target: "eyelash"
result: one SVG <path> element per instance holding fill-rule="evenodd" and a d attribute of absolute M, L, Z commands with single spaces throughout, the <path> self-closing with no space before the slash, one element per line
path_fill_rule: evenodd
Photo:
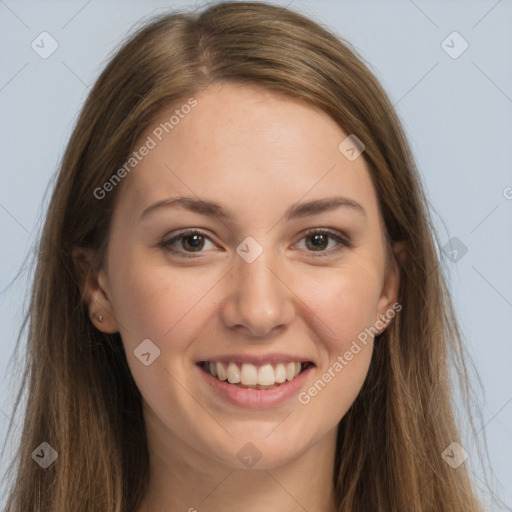
<path fill-rule="evenodd" d="M 319 234 L 326 235 L 337 242 L 338 246 L 333 249 L 318 251 L 309 251 L 313 257 L 324 257 L 332 255 L 333 252 L 337 253 L 344 248 L 351 248 L 352 244 L 349 239 L 341 236 L 329 230 L 322 228 L 314 228 L 305 232 L 299 241 L 300 241 L 314 234 Z M 202 251 L 197 252 L 197 253 L 178 250 L 172 247 L 172 244 L 177 241 L 188 236 L 195 235 L 199 235 L 211 241 L 210 237 L 205 233 L 200 230 L 195 229 L 181 232 L 169 239 L 163 241 L 158 245 L 165 250 L 186 258 L 197 258 Z"/>

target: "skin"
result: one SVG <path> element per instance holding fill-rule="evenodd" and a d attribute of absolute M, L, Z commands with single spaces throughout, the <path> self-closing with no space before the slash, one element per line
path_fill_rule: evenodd
<path fill-rule="evenodd" d="M 234 508 L 248 512 L 261 511 L 332 510 L 332 481 L 337 425 L 356 398 L 367 375 L 373 346 L 371 338 L 344 368 L 305 406 L 295 396 L 278 406 L 247 409 L 222 400 L 200 377 L 195 362 L 228 353 L 266 354 L 276 352 L 302 356 L 316 363 L 301 391 L 308 390 L 366 328 L 374 325 L 396 302 L 399 280 L 397 264 L 386 265 L 384 231 L 376 195 L 364 157 L 349 161 L 337 148 L 346 135 L 329 116 L 299 101 L 244 85 L 215 85 L 195 96 L 199 104 L 132 170 L 119 187 L 106 260 L 100 271 L 90 276 L 86 286 L 91 315 L 103 314 L 103 323 L 93 320 L 100 331 L 121 333 L 131 371 L 142 394 L 151 470 L 148 493 L 138 511 L 224 511 Z M 178 207 L 157 208 L 141 219 L 142 212 L 154 202 L 181 195 L 218 202 L 233 215 L 226 221 Z M 342 195 L 362 205 L 365 214 L 347 206 L 291 220 L 283 218 L 285 210 L 293 204 Z M 175 254 L 158 245 L 183 229 L 199 229 L 207 235 L 201 252 L 190 252 L 190 238 L 175 241 L 173 247 L 182 253 Z M 325 228 L 352 241 L 348 248 L 327 237 L 320 252 L 311 242 L 315 233 L 306 236 L 305 230 Z M 235 249 L 249 235 L 263 247 L 263 253 L 252 263 L 245 262 Z M 162 353 L 147 367 L 133 353 L 143 339 L 150 339 Z M 261 459 L 249 470 L 236 454 L 249 441 L 261 452 Z M 163 113 L 154 126 L 168 119 L 176 107 Z M 155 126 L 140 138 L 141 145 Z M 196 257 L 179 256 L 187 251 Z"/>

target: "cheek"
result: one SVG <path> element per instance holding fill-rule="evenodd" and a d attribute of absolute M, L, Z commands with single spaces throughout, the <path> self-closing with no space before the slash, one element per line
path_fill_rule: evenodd
<path fill-rule="evenodd" d="M 200 318 L 204 318 L 205 322 L 209 313 L 203 309 L 212 307 L 209 301 L 205 300 L 220 277 L 205 273 L 198 277 L 196 269 L 172 269 L 168 266 L 136 264 L 127 260 L 112 281 L 114 292 L 115 313 L 124 340 L 136 345 L 148 337 L 161 348 L 176 350 L 189 339 L 193 338 L 194 332 L 200 332 L 201 326 Z"/>
<path fill-rule="evenodd" d="M 309 321 L 311 329 L 321 338 L 321 356 L 320 367 L 316 369 L 315 379 L 298 397 L 299 403 L 305 407 L 311 417 L 321 416 L 326 424 L 334 427 L 347 412 L 360 392 L 367 375 L 372 356 L 373 338 L 369 329 L 376 321 L 379 286 L 374 273 L 360 269 L 351 268 L 350 272 L 340 272 L 337 278 L 326 280 L 320 287 L 317 280 L 315 287 L 310 286 L 305 294 L 308 298 L 307 305 L 310 310 Z"/>
<path fill-rule="evenodd" d="M 112 279 L 112 284 L 115 289 L 115 313 L 132 375 L 146 401 L 156 410 L 162 406 L 162 396 L 166 396 L 168 401 L 177 404 L 182 408 L 190 407 L 181 386 L 175 384 L 185 382 L 188 377 L 188 349 L 205 328 L 205 324 L 210 320 L 215 307 L 211 300 L 207 300 L 215 289 L 215 284 L 222 276 L 204 274 L 199 277 L 193 273 L 193 269 L 172 269 L 168 266 L 144 265 L 140 262 L 127 260 Z M 134 352 L 146 338 L 150 340 L 160 351 L 154 361 L 147 366 L 143 365 Z M 156 350 L 150 345 L 150 350 Z"/>
<path fill-rule="evenodd" d="M 329 351 L 344 352 L 348 344 L 367 328 L 374 325 L 378 315 L 378 303 L 380 295 L 380 278 L 378 274 L 371 266 L 350 265 L 343 268 L 337 269 L 321 280 L 311 278 L 303 296 L 307 298 L 305 302 L 318 319 L 318 323 L 325 327 L 321 330 L 325 335 L 324 339 L 329 348 Z"/>

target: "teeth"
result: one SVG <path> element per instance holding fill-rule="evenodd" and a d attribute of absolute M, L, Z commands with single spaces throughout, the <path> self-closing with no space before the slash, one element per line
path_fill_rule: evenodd
<path fill-rule="evenodd" d="M 222 363 L 217 363 L 216 367 L 217 371 L 217 376 L 219 380 L 223 381 L 227 379 L 227 375 Z"/>
<path fill-rule="evenodd" d="M 291 362 L 286 365 L 286 377 L 288 381 L 292 381 L 295 376 L 295 363 Z"/>
<path fill-rule="evenodd" d="M 275 376 L 273 367 L 269 363 L 260 367 L 258 371 L 258 384 L 263 385 L 275 385 Z"/>
<path fill-rule="evenodd" d="M 227 375 L 228 380 L 231 384 L 240 383 L 241 381 L 241 376 L 240 371 L 235 363 L 231 362 L 228 364 Z"/>
<path fill-rule="evenodd" d="M 278 383 L 284 383 L 286 380 L 286 370 L 284 364 L 280 363 L 276 365 L 275 374 L 275 382 Z"/>
<path fill-rule="evenodd" d="M 227 381 L 232 384 L 241 384 L 245 386 L 252 386 L 271 387 L 277 384 L 281 384 L 287 381 L 291 381 L 300 373 L 302 365 L 298 362 L 278 363 L 274 365 L 270 364 L 265 364 L 259 367 L 249 363 L 243 363 L 240 367 L 236 362 L 225 362 L 207 363 L 203 366 L 210 374 L 222 381 Z"/>
<path fill-rule="evenodd" d="M 254 365 L 250 364 L 244 363 L 241 369 L 241 383 L 245 385 L 254 385 L 258 384 L 258 370 Z"/>

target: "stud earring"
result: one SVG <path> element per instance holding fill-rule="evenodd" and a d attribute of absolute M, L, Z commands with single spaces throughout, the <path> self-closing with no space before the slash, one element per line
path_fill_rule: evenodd
<path fill-rule="evenodd" d="M 103 321 L 103 316 L 101 314 L 95 315 L 97 314 L 94 315 L 100 323 L 101 322 Z"/>

